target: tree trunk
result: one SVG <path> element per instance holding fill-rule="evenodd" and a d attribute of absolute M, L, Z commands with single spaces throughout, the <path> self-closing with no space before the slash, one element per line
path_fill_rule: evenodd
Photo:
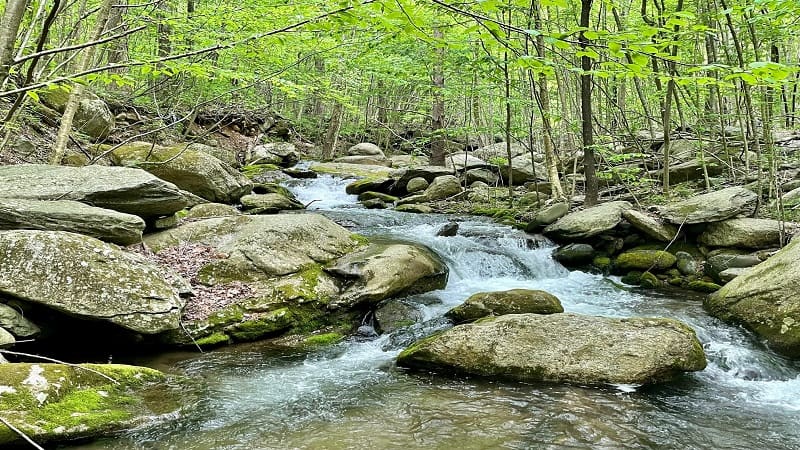
<path fill-rule="evenodd" d="M 581 117 L 584 160 L 585 190 L 585 206 L 592 206 L 598 203 L 598 182 L 596 174 L 596 166 L 594 150 L 592 115 L 592 77 L 590 73 L 592 66 L 591 59 L 584 54 L 581 58 Z M 581 0 L 580 27 L 585 28 L 589 27 L 590 14 L 593 0 Z M 585 51 L 590 41 L 582 30 L 579 37 L 580 47 Z"/>
<path fill-rule="evenodd" d="M 444 134 L 445 122 L 444 99 L 442 93 L 444 86 L 444 74 L 442 65 L 444 57 L 444 46 L 442 42 L 437 42 L 436 59 L 434 63 L 432 72 L 433 92 L 433 100 L 431 116 L 431 124 L 432 134 L 430 164 L 437 166 L 445 166 L 445 138 Z M 443 34 L 440 28 L 437 27 L 433 29 L 433 36 L 435 40 L 443 40 Z"/>
<path fill-rule="evenodd" d="M 336 100 L 332 109 L 331 119 L 325 134 L 322 145 L 322 159 L 325 161 L 330 161 L 333 157 L 338 140 L 342 120 L 344 111 L 343 105 Z"/>
<path fill-rule="evenodd" d="M 17 37 L 22 19 L 27 9 L 28 0 L 7 0 L 0 28 L 0 84 L 4 84 L 10 72 L 11 65 L 14 57 L 14 47 Z"/>
<path fill-rule="evenodd" d="M 54 147 L 54 152 L 51 161 L 52 164 L 60 164 L 66 151 L 66 146 L 71 130 L 74 117 L 77 111 L 84 92 L 84 86 L 80 83 L 73 83 L 71 93 L 62 116 Z M 101 36 L 108 18 L 113 0 L 104 0 L 98 13 L 90 41 L 98 40 Z M 76 71 L 81 72 L 87 70 L 93 63 L 97 46 L 91 46 L 78 51 L 80 52 Z"/>

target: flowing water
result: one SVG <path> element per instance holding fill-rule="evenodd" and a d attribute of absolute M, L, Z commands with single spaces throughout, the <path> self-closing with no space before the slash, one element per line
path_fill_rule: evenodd
<path fill-rule="evenodd" d="M 410 298 L 421 310 L 428 322 L 410 330 L 367 342 L 352 340 L 309 353 L 276 349 L 263 342 L 234 346 L 205 353 L 171 353 L 138 363 L 190 377 L 193 402 L 176 417 L 166 417 L 152 424 L 113 438 L 71 448 L 100 449 L 339 449 L 426 448 L 438 449 L 551 448 L 800 449 L 800 365 L 768 352 L 751 334 L 708 317 L 702 310 L 700 297 L 683 292 L 670 294 L 627 289 L 601 276 L 567 270 L 551 259 L 552 244 L 508 227 L 473 218 L 461 218 L 458 237 L 436 237 L 439 228 L 454 217 L 361 209 L 343 189 L 347 182 L 326 176 L 313 180 L 294 181 L 291 188 L 303 203 L 318 200 L 309 206 L 356 232 L 369 236 L 397 238 L 424 244 L 435 250 L 450 267 L 450 279 L 444 290 Z M 443 326 L 439 316 L 474 292 L 515 288 L 543 289 L 558 296 L 567 312 L 609 316 L 668 316 L 684 321 L 695 328 L 709 358 L 708 368 L 659 387 L 616 386 L 594 387 L 518 383 L 409 373 L 394 366 L 393 360 L 410 337 Z"/>

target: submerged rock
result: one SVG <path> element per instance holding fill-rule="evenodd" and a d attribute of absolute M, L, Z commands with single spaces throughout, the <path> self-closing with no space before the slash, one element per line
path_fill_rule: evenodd
<path fill-rule="evenodd" d="M 456 222 L 449 222 L 441 227 L 435 236 L 444 237 L 449 237 L 456 236 L 458 232 L 459 228 L 459 224 Z"/>
<path fill-rule="evenodd" d="M 462 304 L 447 312 L 446 316 L 457 323 L 470 322 L 491 315 L 497 316 L 511 314 L 551 314 L 565 312 L 558 298 L 547 292 L 539 290 L 517 289 L 512 290 L 492 292 L 482 292 L 472 295 Z"/>
<path fill-rule="evenodd" d="M 144 220 L 137 216 L 106 209 L 89 206 L 79 202 L 66 200 L 47 201 L 0 198 L 0 230 L 26 229 L 52 231 L 68 231 L 93 237 L 106 241 L 124 245 L 134 244 L 140 242 L 145 226 Z"/>
<path fill-rule="evenodd" d="M 187 201 L 176 186 L 140 169 L 131 168 L 96 166 L 75 167 L 31 164 L 0 166 L 0 197 L 45 200 L 74 200 L 101 208 L 109 209 L 146 218 L 173 214 L 187 206 Z"/>
<path fill-rule="evenodd" d="M 684 372 L 702 370 L 707 366 L 702 346 L 691 328 L 673 319 L 653 318 L 631 318 L 625 319 L 585 316 L 562 313 L 549 315 L 515 314 L 484 319 L 472 324 L 461 325 L 413 344 L 398 356 L 397 364 L 409 368 L 453 371 L 484 376 L 519 380 L 599 384 L 607 383 L 648 384 L 666 381 Z"/>
<path fill-rule="evenodd" d="M 595 236 L 612 229 L 618 225 L 622 219 L 622 211 L 632 208 L 631 203 L 624 201 L 615 201 L 602 204 L 565 215 L 557 221 L 544 229 L 544 234 L 559 239 L 584 239 Z"/>
<path fill-rule="evenodd" d="M 153 334 L 178 328 L 183 303 L 174 287 L 164 279 L 163 270 L 136 254 L 125 252 L 116 247 L 93 238 L 66 232 L 30 231 L 0 231 L 0 292 L 25 302 L 39 304 L 79 318 L 107 321 L 141 334 Z"/>
<path fill-rule="evenodd" d="M 252 183 L 236 169 L 212 156 L 204 152 L 193 150 L 187 145 L 168 147 L 155 146 L 149 143 L 139 142 L 123 146 L 113 151 L 111 155 L 114 163 L 123 166 L 133 166 L 141 168 L 164 180 L 168 181 L 183 189 L 212 202 L 233 203 L 252 189 Z"/>
<path fill-rule="evenodd" d="M 3 419 L 39 443 L 60 442 L 82 438 L 95 438 L 137 426 L 155 413 L 148 408 L 148 402 L 140 395 L 148 386 L 167 379 L 162 373 L 148 368 L 122 365 L 102 364 L 86 364 L 71 366 L 56 364 L 9 363 L 0 365 L 0 409 L 3 413 Z M 22 438 L 4 424 L 0 424 L 0 446 L 25 444 Z M 163 392 L 159 401 L 165 401 Z"/>
<path fill-rule="evenodd" d="M 767 341 L 770 346 L 780 353 L 794 357 L 800 357 L 800 297 L 797 290 L 800 285 L 800 240 L 795 240 L 765 261 L 741 273 L 718 291 L 704 301 L 705 308 L 712 315 L 725 321 L 742 324 Z"/>

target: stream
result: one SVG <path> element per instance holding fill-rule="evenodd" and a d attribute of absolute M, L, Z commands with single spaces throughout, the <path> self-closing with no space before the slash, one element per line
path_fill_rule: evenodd
<path fill-rule="evenodd" d="M 479 449 L 673 448 L 678 449 L 800 449 L 800 366 L 767 350 L 749 333 L 705 315 L 699 296 L 681 291 L 658 292 L 624 288 L 602 276 L 566 270 L 550 257 L 554 245 L 543 239 L 481 218 L 410 214 L 361 208 L 343 189 L 350 182 L 323 175 L 318 179 L 289 181 L 289 187 L 304 204 L 316 200 L 310 207 L 354 231 L 367 236 L 401 239 L 421 243 L 435 250 L 451 269 L 446 289 L 408 298 L 421 309 L 426 321 L 412 330 L 366 342 L 353 339 L 315 351 L 286 351 L 262 342 L 227 347 L 205 353 L 175 352 L 131 362 L 192 378 L 192 401 L 179 416 L 166 416 L 148 425 L 105 440 L 62 448 L 81 449 L 382 449 L 386 448 Z M 443 327 L 439 317 L 473 293 L 516 288 L 543 289 L 558 296 L 567 312 L 607 316 L 667 316 L 691 324 L 704 346 L 709 362 L 707 369 L 657 387 L 618 386 L 596 387 L 520 383 L 407 372 L 394 366 L 394 359 L 412 335 Z M 458 236 L 436 237 L 439 227 L 452 220 L 461 222 Z"/>

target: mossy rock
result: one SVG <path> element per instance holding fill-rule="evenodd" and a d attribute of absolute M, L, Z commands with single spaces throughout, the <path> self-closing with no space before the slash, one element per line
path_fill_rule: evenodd
<path fill-rule="evenodd" d="M 594 257 L 592 261 L 592 265 L 603 273 L 607 273 L 611 271 L 612 265 L 612 261 L 610 257 L 605 255 L 599 255 Z"/>
<path fill-rule="evenodd" d="M 384 202 L 389 203 L 393 203 L 398 201 L 398 197 L 391 195 L 378 192 L 371 191 L 367 191 L 362 193 L 358 195 L 358 200 L 361 201 L 376 199 L 382 200 Z"/>
<path fill-rule="evenodd" d="M 416 213 L 428 214 L 433 212 L 433 210 L 430 206 L 418 204 L 406 204 L 395 207 L 395 210 L 399 212 Z"/>
<path fill-rule="evenodd" d="M 328 333 L 314 334 L 307 337 L 303 340 L 303 346 L 308 347 L 322 347 L 332 345 L 340 342 L 345 338 L 342 334 L 335 332 L 330 332 Z"/>
<path fill-rule="evenodd" d="M 644 288 L 651 289 L 655 289 L 660 287 L 664 284 L 657 278 L 657 276 L 650 272 L 646 272 L 641 275 L 639 281 L 639 285 Z"/>
<path fill-rule="evenodd" d="M 241 173 L 246 177 L 251 180 L 266 172 L 280 171 L 280 167 L 273 164 L 249 164 L 244 166 L 240 169 Z"/>
<path fill-rule="evenodd" d="M 620 254 L 617 257 L 614 264 L 616 268 L 623 271 L 628 270 L 664 270 L 673 266 L 677 260 L 675 256 L 663 250 L 632 250 Z"/>
<path fill-rule="evenodd" d="M 448 311 L 445 315 L 457 323 L 470 322 L 491 315 L 497 316 L 509 314 L 551 314 L 560 313 L 564 310 L 558 298 L 547 292 L 539 290 L 517 289 L 494 292 L 482 292 L 472 295 L 462 304 Z"/>
<path fill-rule="evenodd" d="M 686 284 L 687 288 L 694 291 L 706 293 L 712 293 L 717 291 L 723 287 L 711 281 L 695 280 Z"/>
<path fill-rule="evenodd" d="M 288 308 L 283 308 L 266 313 L 249 314 L 244 316 L 242 322 L 225 327 L 225 332 L 236 341 L 251 341 L 255 340 L 284 331 L 291 327 L 293 323 L 293 316 L 291 312 Z"/>
<path fill-rule="evenodd" d="M 639 285 L 640 280 L 642 275 L 642 273 L 638 271 L 631 271 L 621 278 L 621 282 L 628 285 Z"/>
<path fill-rule="evenodd" d="M 136 366 L 87 364 L 76 366 L 53 364 L 12 363 L 0 365 L 0 408 L 3 418 L 39 443 L 50 442 L 60 442 L 80 438 L 94 438 L 134 426 L 151 413 L 140 394 L 148 384 L 164 381 L 166 377 L 156 370 Z M 0 445 L 23 443 L 18 434 L 0 423 Z"/>

